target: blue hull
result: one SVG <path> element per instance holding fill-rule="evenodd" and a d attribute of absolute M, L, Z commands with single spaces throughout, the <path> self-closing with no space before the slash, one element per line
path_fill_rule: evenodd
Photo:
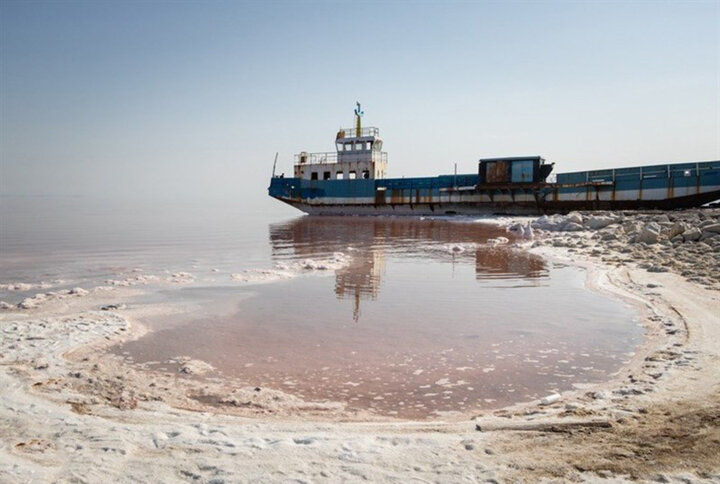
<path fill-rule="evenodd" d="M 479 175 L 471 174 L 417 178 L 354 180 L 312 180 L 272 177 L 268 194 L 309 214 L 334 215 L 466 215 L 497 214 L 525 215 L 568 212 L 574 210 L 620 210 L 653 209 L 667 210 L 696 207 L 720 199 L 720 161 L 661 165 L 557 174 L 557 183 L 531 183 L 481 184 Z"/>

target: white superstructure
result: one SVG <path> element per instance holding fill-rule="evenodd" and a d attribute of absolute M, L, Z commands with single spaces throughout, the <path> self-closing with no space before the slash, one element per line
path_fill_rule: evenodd
<path fill-rule="evenodd" d="M 362 112 L 358 102 L 355 110 L 356 128 L 339 129 L 336 136 L 336 152 L 313 153 L 303 152 L 295 155 L 294 177 L 306 180 L 373 179 L 381 179 L 385 177 L 387 168 L 387 153 L 382 151 L 383 142 L 379 135 L 379 129 L 374 127 L 362 128 L 361 123 Z"/>

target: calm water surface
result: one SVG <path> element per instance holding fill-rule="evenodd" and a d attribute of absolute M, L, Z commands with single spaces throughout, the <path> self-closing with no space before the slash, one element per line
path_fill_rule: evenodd
<path fill-rule="evenodd" d="M 630 310 L 621 303 L 584 289 L 584 271 L 555 265 L 520 250 L 486 243 L 490 239 L 508 235 L 502 229 L 469 220 L 390 218 L 314 218 L 245 213 L 224 207 L 164 206 L 138 212 L 127 207 L 84 206 L 74 199 L 49 208 L 41 203 L 2 207 L 2 283 L 59 279 L 63 285 L 88 287 L 141 270 L 146 274 L 194 273 L 196 280 L 189 285 L 151 285 L 136 304 L 195 302 L 196 311 L 145 321 L 155 331 L 141 339 L 113 349 L 131 362 L 162 371 L 176 371 L 172 359 L 185 355 L 209 362 L 235 384 L 273 387 L 311 399 L 341 400 L 356 408 L 371 409 L 380 414 L 422 418 L 441 412 L 490 408 L 534 398 L 581 383 L 599 381 L 619 367 L 643 336 Z M 0 292 L 0 299 L 15 301 L 23 294 Z M 264 277 L 233 279 L 231 274 L 259 274 Z M 325 269 L 316 269 L 328 260 L 342 261 Z"/>

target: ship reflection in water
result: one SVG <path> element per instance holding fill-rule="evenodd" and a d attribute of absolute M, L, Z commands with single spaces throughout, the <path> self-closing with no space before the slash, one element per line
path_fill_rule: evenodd
<path fill-rule="evenodd" d="M 277 261 L 324 258 L 336 253 L 349 254 L 351 262 L 335 270 L 335 292 L 337 299 L 353 300 L 353 320 L 359 321 L 361 300 L 376 300 L 379 294 L 388 256 L 448 262 L 453 272 L 456 264 L 470 264 L 474 262 L 476 279 L 481 281 L 492 280 L 513 281 L 513 286 L 528 284 L 536 285 L 548 277 L 547 265 L 541 257 L 507 246 L 503 239 L 510 236 L 502 227 L 468 221 L 462 222 L 439 219 L 344 217 L 318 217 L 306 216 L 283 223 L 270 225 L 270 240 L 273 257 Z"/>
<path fill-rule="evenodd" d="M 494 244 L 493 240 L 509 236 L 501 227 L 466 220 L 303 217 L 269 226 L 269 252 L 276 266 L 284 269 L 266 271 L 277 280 L 183 289 L 183 300 L 197 300 L 197 313 L 170 316 L 167 327 L 149 321 L 154 331 L 115 350 L 150 368 L 171 369 L 179 354 L 208 362 L 234 386 L 254 386 L 278 389 L 310 401 L 343 401 L 349 409 L 367 410 L 379 415 L 418 418 L 437 416 L 449 411 L 470 412 L 535 399 L 550 392 L 570 389 L 574 384 L 598 381 L 617 369 L 627 352 L 632 350 L 641 334 L 632 314 L 622 303 L 585 289 L 583 270 L 555 265 L 506 243 Z"/>

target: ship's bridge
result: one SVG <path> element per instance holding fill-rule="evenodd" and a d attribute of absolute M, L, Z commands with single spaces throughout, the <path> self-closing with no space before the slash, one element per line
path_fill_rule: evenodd
<path fill-rule="evenodd" d="M 361 120 L 362 112 L 359 103 L 355 109 L 356 123 L 356 128 L 343 128 L 338 131 L 336 137 L 336 152 L 311 153 L 303 152 L 295 155 L 294 177 L 309 180 L 371 179 L 379 179 L 385 177 L 387 166 L 387 153 L 382 151 L 383 142 L 380 136 L 379 129 L 375 127 L 361 127 Z"/>

